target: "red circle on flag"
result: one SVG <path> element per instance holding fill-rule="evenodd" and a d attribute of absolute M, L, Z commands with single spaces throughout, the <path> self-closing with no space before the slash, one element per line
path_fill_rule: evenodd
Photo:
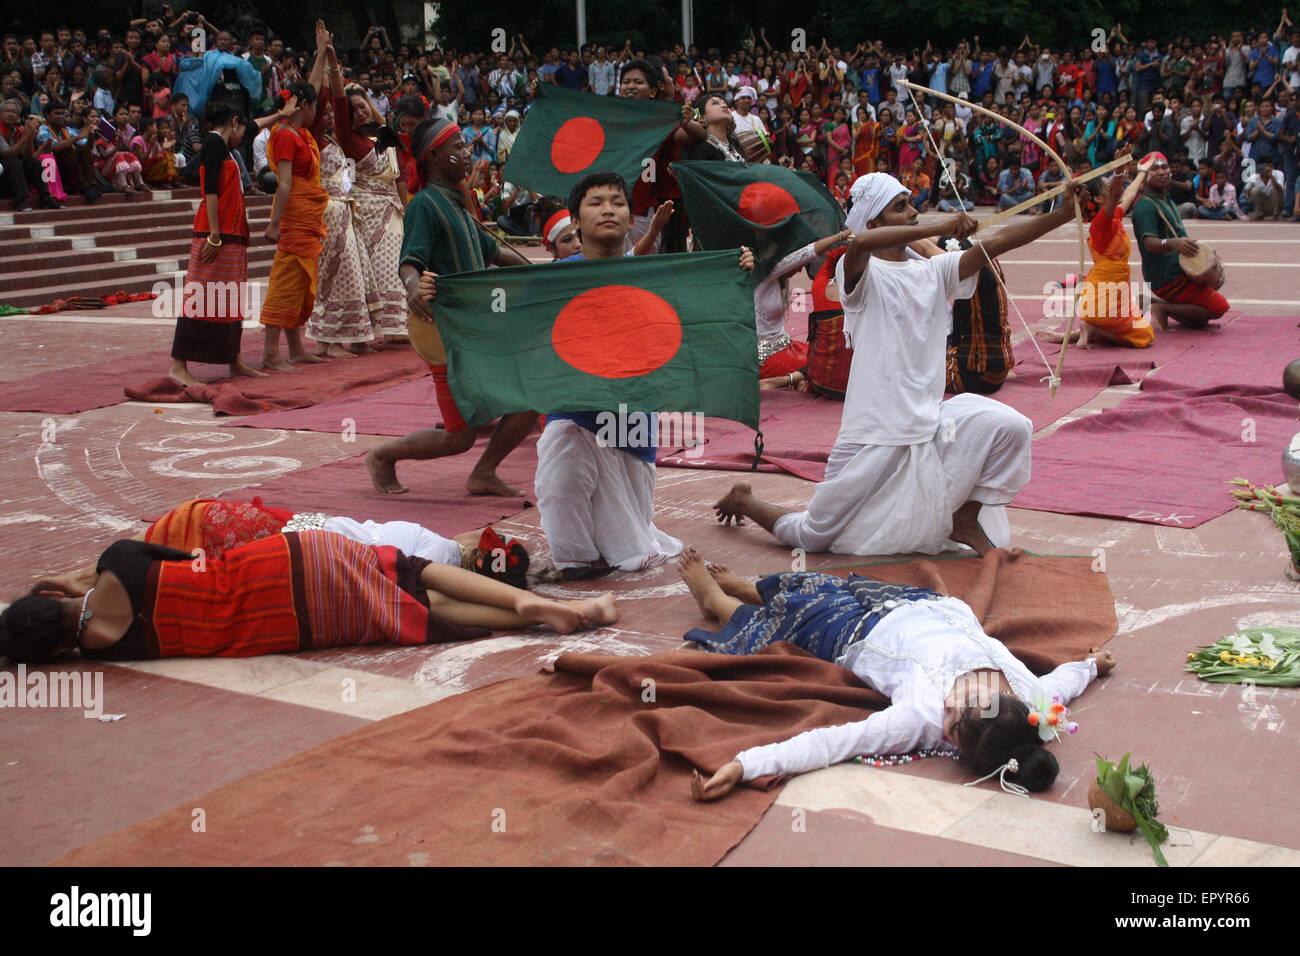
<path fill-rule="evenodd" d="M 598 121 L 589 117 L 575 117 L 564 122 L 554 136 L 551 149 L 551 158 L 554 167 L 561 173 L 578 173 L 592 165 L 603 150 L 606 134 Z"/>
<path fill-rule="evenodd" d="M 758 225 L 773 225 L 799 212 L 799 206 L 794 198 L 786 189 L 768 182 L 755 182 L 743 187 L 739 201 L 739 212 L 746 219 Z"/>
<path fill-rule="evenodd" d="M 562 360 L 580 371 L 599 377 L 613 379 L 637 377 L 655 371 L 673 358 L 681 346 L 682 330 L 678 314 L 662 297 L 641 288 L 623 285 L 610 285 L 588 290 L 573 298 L 559 313 L 552 328 L 552 345 Z"/>

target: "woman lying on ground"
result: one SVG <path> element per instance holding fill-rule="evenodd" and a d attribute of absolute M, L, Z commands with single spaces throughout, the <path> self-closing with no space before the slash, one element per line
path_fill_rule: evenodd
<path fill-rule="evenodd" d="M 283 532 L 323 530 L 339 534 L 361 544 L 391 546 L 409 556 L 437 564 L 455 566 L 500 580 L 517 588 L 525 588 L 530 555 L 518 540 L 501 538 L 491 527 L 446 538 L 420 525 L 403 521 L 378 522 L 310 512 L 294 512 L 264 505 L 259 497 L 250 502 L 188 500 L 155 520 L 148 529 L 131 539 L 190 553 L 194 558 L 200 549 L 204 559 L 220 559 L 231 549 Z M 80 598 L 93 581 L 96 569 L 93 565 L 71 574 L 43 577 L 37 581 L 32 593 L 53 589 Z"/>
<path fill-rule="evenodd" d="M 1114 668 L 1112 653 L 1094 649 L 1086 660 L 1066 662 L 1044 677 L 1035 677 L 1002 643 L 987 635 L 966 603 L 922 588 L 884 583 L 854 575 L 846 579 L 818 572 L 773 575 L 751 583 L 714 564 L 706 565 L 693 549 L 686 549 L 677 566 L 706 618 L 724 622 L 720 630 L 692 629 L 684 639 L 723 653 L 750 654 L 782 639 L 849 670 L 870 687 L 890 697 L 891 705 L 859 722 L 808 731 L 783 742 L 747 749 L 706 781 L 697 771 L 692 785 L 695 799 L 710 800 L 724 796 L 739 782 L 769 775 L 791 775 L 821 768 L 864 754 L 904 754 L 949 743 L 979 777 L 1000 774 L 1003 785 L 1037 791 L 1050 787 L 1058 772 L 1057 760 L 1042 744 L 1065 726 L 1063 707 L 1093 680 Z"/>
<path fill-rule="evenodd" d="M 82 597 L 52 588 L 19 599 L 0 615 L 0 653 L 16 664 L 54 660 L 79 649 L 83 657 L 105 660 L 133 660 L 188 656 L 241 657 L 375 643 L 424 644 L 484 637 L 493 629 L 513 629 L 543 624 L 564 635 L 583 627 L 614 623 L 617 613 L 611 593 L 580 601 L 552 601 L 460 568 L 409 557 L 394 547 L 364 545 L 325 530 L 273 535 L 233 549 L 217 560 L 141 541 L 117 541 L 101 555 Z"/>

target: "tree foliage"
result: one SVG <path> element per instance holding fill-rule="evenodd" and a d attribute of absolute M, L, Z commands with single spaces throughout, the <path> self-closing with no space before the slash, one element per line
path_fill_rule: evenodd
<path fill-rule="evenodd" d="M 1017 46 L 1026 32 L 1036 43 L 1077 50 L 1089 45 L 1096 27 L 1108 31 L 1118 20 L 1130 41 L 1186 35 L 1195 39 L 1235 30 L 1273 29 L 1279 16 L 1245 0 L 1173 0 L 1157 5 L 1134 0 L 1074 0 L 1067 4 L 1041 4 L 1035 0 L 1002 0 L 994 5 L 980 0 L 930 0 L 924 5 L 898 0 L 821 0 L 793 5 L 783 0 L 699 0 L 693 11 L 697 46 L 736 49 L 763 25 L 773 46 L 789 50 L 792 30 L 804 29 L 810 47 L 818 46 L 824 35 L 830 43 L 852 48 L 858 41 L 882 39 L 889 48 L 923 48 L 927 40 L 944 49 L 978 34 L 984 47 Z M 381 0 L 314 0 L 305 6 L 298 0 L 175 0 L 177 13 L 189 6 L 199 7 L 212 23 L 240 34 L 259 22 L 301 49 L 311 43 L 314 18 L 325 18 L 343 44 L 358 43 L 372 22 L 385 25 L 396 43 L 401 18 L 422 5 Z M 446 46 L 481 51 L 490 49 L 492 29 L 503 28 L 510 37 L 521 32 L 532 51 L 539 55 L 552 46 L 571 47 L 576 39 L 575 0 L 441 0 L 437 32 Z M 587 0 L 588 40 L 620 49 L 628 37 L 635 48 L 657 51 L 680 39 L 681 0 Z M 83 26 L 93 33 L 101 24 L 120 34 L 131 17 L 140 15 L 141 0 L 60 0 L 57 9 L 30 5 L 5 13 L 4 29 L 29 33 L 63 24 Z M 160 0 L 144 0 L 145 15 L 157 15 Z"/>

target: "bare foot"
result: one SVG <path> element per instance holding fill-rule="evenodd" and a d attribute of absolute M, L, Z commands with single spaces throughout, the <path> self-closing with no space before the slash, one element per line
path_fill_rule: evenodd
<path fill-rule="evenodd" d="M 302 351 L 291 351 L 289 357 L 290 362 L 302 364 L 319 364 L 329 362 L 328 358 L 312 354 L 304 350 Z"/>
<path fill-rule="evenodd" d="M 746 482 L 736 482 L 724 497 L 718 500 L 713 506 L 719 522 L 727 524 L 743 525 L 748 505 L 753 499 L 752 490 L 750 484 Z"/>
<path fill-rule="evenodd" d="M 616 623 L 619 617 L 613 593 L 607 592 L 593 598 L 575 602 L 586 626 L 593 627 Z"/>
<path fill-rule="evenodd" d="M 721 593 L 721 589 L 709 573 L 700 555 L 692 548 L 688 547 L 682 553 L 677 562 L 678 570 L 705 618 L 712 621 L 718 621 L 718 616 L 708 606 L 711 596 Z"/>
<path fill-rule="evenodd" d="M 583 617 L 577 608 L 567 604 L 543 598 L 536 595 L 529 594 L 520 598 L 515 609 L 520 616 L 547 625 L 557 632 L 565 635 L 573 633 L 582 626 Z"/>
<path fill-rule="evenodd" d="M 169 372 L 169 377 L 174 381 L 184 386 L 195 386 L 201 384 L 189 371 L 186 365 L 182 362 L 175 362 Z"/>
<path fill-rule="evenodd" d="M 1036 333 L 1036 337 L 1041 341 L 1059 344 L 1065 341 L 1065 337 L 1062 332 L 1053 330 L 1042 330 Z M 1075 342 L 1079 340 L 1080 336 L 1080 331 L 1076 329 L 1071 332 L 1070 341 Z"/>
<path fill-rule="evenodd" d="M 254 369 L 248 365 L 240 358 L 230 364 L 230 372 L 232 377 L 238 376 L 257 377 L 267 377 L 265 372 Z"/>
<path fill-rule="evenodd" d="M 284 358 L 279 352 L 270 354 L 264 353 L 263 358 L 263 365 L 264 369 L 287 372 L 297 372 L 298 370 L 292 363 Z"/>
<path fill-rule="evenodd" d="M 994 548 L 977 520 L 982 504 L 976 501 L 968 501 L 953 514 L 953 529 L 949 537 L 955 542 L 969 546 L 982 557 Z"/>
<path fill-rule="evenodd" d="M 724 594 L 741 600 L 746 603 L 761 603 L 754 582 L 738 576 L 722 565 L 710 562 L 705 565 L 707 570 Z"/>
<path fill-rule="evenodd" d="M 353 352 L 343 345 L 338 343 L 331 343 L 323 351 L 318 351 L 317 355 L 323 355 L 329 358 L 346 358 L 350 359 L 358 356 Z"/>
<path fill-rule="evenodd" d="M 493 472 L 487 477 L 482 477 L 471 474 L 467 481 L 467 491 L 474 495 L 495 495 L 505 497 L 526 497 L 526 492 L 506 483 Z"/>
<path fill-rule="evenodd" d="M 409 492 L 409 488 L 403 485 L 397 480 L 395 462 L 391 461 L 382 461 L 377 458 L 375 451 L 370 451 L 365 458 L 365 462 L 374 486 L 378 492 L 386 494 L 400 494 Z"/>

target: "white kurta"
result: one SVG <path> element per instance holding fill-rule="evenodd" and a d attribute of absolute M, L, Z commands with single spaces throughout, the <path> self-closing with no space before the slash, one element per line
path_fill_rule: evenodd
<path fill-rule="evenodd" d="M 743 765 L 745 781 L 772 774 L 783 775 L 801 773 L 838 763 L 860 754 L 901 754 L 942 745 L 944 703 L 959 675 L 982 669 L 1001 670 L 1016 697 L 1032 706 L 1036 698 L 1047 703 L 1056 695 L 1064 705 L 1080 694 L 1097 675 L 1095 660 L 1067 662 L 1041 678 L 1032 674 L 1003 644 L 985 633 L 968 605 L 955 598 L 909 603 L 887 614 L 864 639 L 851 645 L 837 663 L 847 668 L 870 687 L 890 697 L 891 705 L 862 721 L 804 732 L 786 741 L 745 750 L 735 758 Z"/>
<path fill-rule="evenodd" d="M 567 419 L 549 419 L 538 443 L 538 464 L 535 481 L 541 525 L 557 568 L 584 566 L 603 558 L 609 566 L 627 571 L 649 568 L 681 553 L 683 543 L 655 528 L 653 505 L 656 472 L 654 464 L 615 448 L 601 445 L 594 433 Z"/>
<path fill-rule="evenodd" d="M 970 297 L 975 291 L 979 274 L 960 280 L 960 252 L 896 262 L 874 258 L 851 292 L 845 292 L 844 257 L 837 263 L 836 280 L 845 314 L 845 336 L 854 351 L 839 434 L 827 462 L 826 480 L 819 484 L 806 511 L 782 516 L 773 529 L 781 543 L 811 551 L 865 555 L 939 552 L 960 547 L 949 539 L 953 512 L 970 500 L 982 502 L 981 524 L 994 546 L 1009 544 L 1009 525 L 999 507 L 1009 504 L 1029 477 L 1032 423 L 1010 407 L 979 395 L 965 394 L 943 401 L 950 299 Z"/>

